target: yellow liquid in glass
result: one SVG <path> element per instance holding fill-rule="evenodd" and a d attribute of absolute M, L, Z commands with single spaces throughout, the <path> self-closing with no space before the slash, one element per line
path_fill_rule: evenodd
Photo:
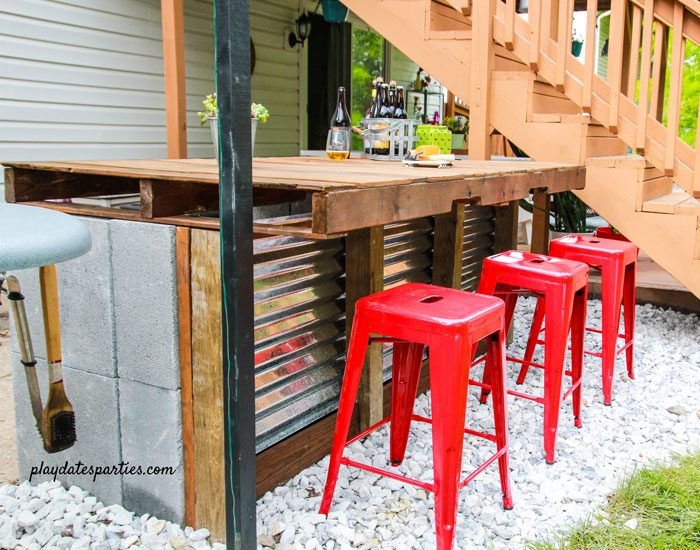
<path fill-rule="evenodd" d="M 347 151 L 327 151 L 326 153 L 328 158 L 331 160 L 345 160 L 349 158 L 350 153 Z"/>

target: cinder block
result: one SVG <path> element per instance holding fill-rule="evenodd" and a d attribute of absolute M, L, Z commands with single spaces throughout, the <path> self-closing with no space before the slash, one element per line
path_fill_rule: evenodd
<path fill-rule="evenodd" d="M 184 473 L 183 466 L 180 391 L 165 389 L 121 378 L 119 384 L 122 454 L 123 460 L 133 466 L 140 466 L 144 470 L 149 467 L 173 467 L 175 472 L 162 475 L 125 475 L 123 479 L 124 506 L 138 514 L 147 513 L 182 524 L 184 517 Z"/>
<path fill-rule="evenodd" d="M 122 460 L 119 427 L 119 409 L 117 379 L 64 367 L 63 372 L 66 392 L 75 410 L 77 440 L 74 446 L 60 453 L 49 454 L 44 451 L 32 412 L 23 367 L 17 354 L 12 353 L 12 370 L 20 478 L 24 480 L 29 479 L 32 467 L 41 467 L 42 463 L 47 467 L 74 466 L 79 461 L 86 466 L 118 466 Z M 101 475 L 94 480 L 92 475 L 60 475 L 56 477 L 66 485 L 74 484 L 89 491 L 105 504 L 122 503 L 122 479 L 120 475 Z M 46 403 L 48 394 L 47 367 L 45 360 L 40 360 L 36 367 L 43 399 Z M 32 484 L 52 479 L 52 474 L 33 475 Z"/>
<path fill-rule="evenodd" d="M 108 220 L 89 218 L 81 218 L 91 232 L 93 241 L 91 250 L 83 256 L 59 265 L 57 271 L 59 279 L 61 318 L 62 348 L 64 365 L 75 369 L 111 377 L 116 377 L 116 355 L 115 344 L 110 232 Z"/>
<path fill-rule="evenodd" d="M 88 253 L 78 258 L 57 265 L 62 343 L 62 353 L 64 365 L 75 369 L 111 377 L 116 376 L 116 361 L 111 272 L 111 250 L 108 220 L 81 218 L 91 232 L 93 241 L 92 248 Z M 25 303 L 35 355 L 39 358 L 46 357 L 38 268 L 16 272 L 25 299 Z M 11 326 L 13 351 L 18 352 L 13 321 Z"/>
<path fill-rule="evenodd" d="M 180 384 L 178 340 L 176 261 L 175 248 L 175 227 L 165 225 L 120 221 L 111 221 L 111 230 L 117 360 L 119 378 L 125 378 L 168 389 L 178 389 Z"/>

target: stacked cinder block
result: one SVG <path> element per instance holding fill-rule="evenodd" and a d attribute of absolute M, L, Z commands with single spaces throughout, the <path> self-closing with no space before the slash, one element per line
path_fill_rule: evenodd
<path fill-rule="evenodd" d="M 116 466 L 128 462 L 130 467 L 168 466 L 175 472 L 167 475 L 102 475 L 93 480 L 93 476 L 59 474 L 57 478 L 67 484 L 76 484 L 90 491 L 106 504 L 119 503 L 139 513 L 148 513 L 181 523 L 184 513 L 184 489 L 182 455 L 174 227 L 101 219 L 83 218 L 93 236 L 93 246 L 88 254 L 58 266 L 65 389 L 76 411 L 77 442 L 70 450 L 50 455 L 44 452 L 31 411 L 23 369 L 13 340 L 13 375 L 20 477 L 27 480 L 33 467 L 73 465 L 80 461 L 87 466 Z M 22 286 L 36 356 L 38 373 L 44 399 L 48 389 L 44 337 L 37 269 L 16 272 Z M 31 481 L 40 482 L 53 476 L 37 475 Z"/>

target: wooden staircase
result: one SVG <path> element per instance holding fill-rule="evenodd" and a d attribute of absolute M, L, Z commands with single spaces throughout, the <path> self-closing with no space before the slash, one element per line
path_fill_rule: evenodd
<path fill-rule="evenodd" d="M 530 15 L 516 14 L 516 0 L 342 0 L 350 9 L 468 104 L 470 111 L 470 157 L 488 158 L 488 136 L 493 126 L 535 160 L 579 163 L 587 166 L 586 188 L 577 194 L 700 298 L 700 138 L 694 150 L 678 137 L 686 40 L 700 44 L 700 3 L 696 0 L 529 0 Z M 595 74 L 593 62 L 581 63 L 570 51 L 573 10 L 586 10 L 587 18 L 585 57 L 594 59 L 596 17 L 604 10 L 610 10 L 607 77 Z M 670 80 L 666 87 L 667 66 Z"/>

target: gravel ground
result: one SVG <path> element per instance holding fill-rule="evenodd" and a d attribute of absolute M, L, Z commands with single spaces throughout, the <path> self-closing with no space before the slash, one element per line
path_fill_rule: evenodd
<path fill-rule="evenodd" d="M 587 357 L 584 388 L 583 429 L 574 429 L 570 401 L 562 405 L 556 464 L 545 465 L 542 448 L 542 408 L 529 401 L 510 398 L 511 468 L 515 508 L 507 512 L 502 510 L 496 465 L 492 466 L 460 493 L 456 548 L 520 548 L 526 540 L 539 539 L 561 532 L 598 510 L 621 478 L 643 463 L 700 448 L 700 404 L 696 396 L 700 385 L 700 327 L 698 317 L 641 305 L 637 310 L 636 381 L 628 381 L 623 361 L 619 360 L 613 391 L 613 407 L 603 407 L 599 360 Z M 342 467 L 331 513 L 327 519 L 317 514 L 327 463 L 327 457 L 258 501 L 258 548 L 343 550 L 347 548 L 434 549 L 433 501 L 425 491 L 371 474 Z M 146 516 L 139 518 L 117 506 L 105 507 L 76 487 L 67 490 L 50 482 L 33 488 L 29 485 L 0 487 L 0 547 L 24 546 L 38 548 L 38 542 L 61 548 L 207 548 L 207 530 L 192 531 Z M 423 480 L 432 480 L 430 430 L 426 424 L 413 426 L 405 463 L 398 470 Z M 351 447 L 350 456 L 380 467 L 388 467 L 388 436 L 384 428 Z M 467 426 L 487 430 L 493 428 L 491 406 L 478 405 L 476 388 L 470 391 Z M 534 299 L 521 300 L 516 317 L 514 353 L 522 355 Z M 492 452 L 492 443 L 469 437 L 465 444 L 463 467 L 465 474 Z M 542 372 L 533 368 L 523 390 L 542 392 Z M 429 395 L 417 399 L 416 412 L 429 415 Z M 600 318 L 600 301 L 590 301 L 589 317 Z M 588 348 L 600 348 L 595 335 L 588 335 Z M 517 370 L 514 365 L 510 372 L 513 384 Z"/>

